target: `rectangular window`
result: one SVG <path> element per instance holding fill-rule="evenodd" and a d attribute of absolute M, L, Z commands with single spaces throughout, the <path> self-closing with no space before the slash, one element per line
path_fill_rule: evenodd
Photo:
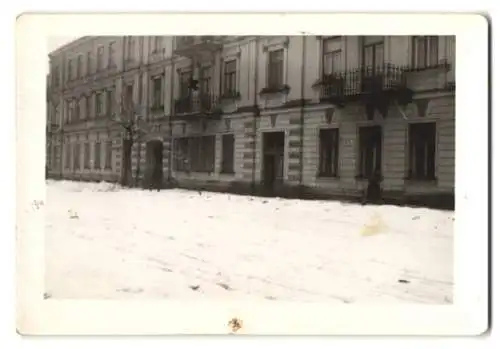
<path fill-rule="evenodd" d="M 110 116 L 114 111 L 114 102 L 115 102 L 113 97 L 114 93 L 114 89 L 111 89 L 106 91 L 106 114 Z"/>
<path fill-rule="evenodd" d="M 101 142 L 97 141 L 94 145 L 94 169 L 101 169 Z"/>
<path fill-rule="evenodd" d="M 65 155 L 64 164 L 66 169 L 70 169 L 71 161 L 71 145 L 69 142 L 69 140 L 66 140 L 66 142 L 64 145 L 64 149 Z"/>
<path fill-rule="evenodd" d="M 234 146 L 235 140 L 233 134 L 224 134 L 222 137 L 222 157 L 221 172 L 224 173 L 230 173 L 228 174 L 234 173 Z"/>
<path fill-rule="evenodd" d="M 215 136 L 198 136 L 196 137 L 182 138 L 176 139 L 174 147 L 175 147 L 175 162 L 177 171 L 209 172 L 213 172 L 215 163 Z"/>
<path fill-rule="evenodd" d="M 97 70 L 100 71 L 104 68 L 104 48 L 103 46 L 99 46 L 98 48 L 97 55 Z"/>
<path fill-rule="evenodd" d="M 73 159 L 74 163 L 73 164 L 73 171 L 78 171 L 81 169 L 80 156 L 80 143 L 75 143 L 74 146 L 73 151 L 74 149 Z"/>
<path fill-rule="evenodd" d="M 189 171 L 189 138 L 177 138 L 174 142 L 174 162 L 176 171 Z"/>
<path fill-rule="evenodd" d="M 88 142 L 87 141 L 84 145 L 84 169 L 90 169 L 90 143 Z"/>
<path fill-rule="evenodd" d="M 102 116 L 104 113 L 104 103 L 103 99 L 104 97 L 102 92 L 100 92 L 96 94 L 96 116 Z"/>
<path fill-rule="evenodd" d="M 200 70 L 200 93 L 203 94 L 209 94 L 211 89 L 211 73 L 212 71 L 211 67 L 205 67 Z"/>
<path fill-rule="evenodd" d="M 153 78 L 153 108 L 157 109 L 161 107 L 162 105 L 162 78 L 163 77 L 160 76 Z"/>
<path fill-rule="evenodd" d="M 154 36 L 153 41 L 153 53 L 156 53 L 161 51 L 161 36 Z"/>
<path fill-rule="evenodd" d="M 341 37 L 336 37 L 332 38 L 327 38 L 323 40 L 323 75 L 325 76 L 332 75 L 338 73 L 342 70 L 341 62 L 342 56 L 342 41 Z"/>
<path fill-rule="evenodd" d="M 380 126 L 366 126 L 359 128 L 359 152 L 358 157 L 359 161 L 358 172 L 358 177 L 365 178 L 370 178 L 377 173 L 381 175 L 382 139 L 382 130 Z"/>
<path fill-rule="evenodd" d="M 53 72 L 52 76 L 53 86 L 56 88 L 58 88 L 59 84 L 60 75 L 59 71 L 59 67 L 57 66 L 53 68 Z"/>
<path fill-rule="evenodd" d="M 107 140 L 105 144 L 105 169 L 111 169 L 112 167 L 112 142 L 111 140 Z"/>
<path fill-rule="evenodd" d="M 116 65 L 115 62 L 115 42 L 111 42 L 109 45 L 108 52 L 108 67 L 113 67 Z"/>
<path fill-rule="evenodd" d="M 320 149 L 319 166 L 319 176 L 330 177 L 334 177 L 338 176 L 338 167 L 339 145 L 339 128 L 333 129 L 321 129 L 319 133 L 319 145 Z"/>
<path fill-rule="evenodd" d="M 189 152 L 190 170 L 196 172 L 213 172 L 214 168 L 215 158 L 215 136 L 202 136 L 200 137 L 196 137 L 190 138 L 189 147 Z"/>
<path fill-rule="evenodd" d="M 78 55 L 77 62 L 77 79 L 80 79 L 82 77 L 83 71 L 83 57 L 82 55 Z"/>
<path fill-rule="evenodd" d="M 79 100 L 74 99 L 76 100 L 73 101 L 74 115 L 74 120 L 72 121 L 76 122 L 79 121 L 80 117 L 80 105 Z"/>
<path fill-rule="evenodd" d="M 68 79 L 70 82 L 73 78 L 73 64 L 72 59 L 69 59 L 68 62 Z"/>
<path fill-rule="evenodd" d="M 86 71 L 87 75 L 91 75 L 92 73 L 92 52 L 87 52 L 87 69 Z"/>
<path fill-rule="evenodd" d="M 91 97 L 89 96 L 85 96 L 85 109 L 86 117 L 90 119 L 91 115 Z"/>
<path fill-rule="evenodd" d="M 284 50 L 282 49 L 269 52 L 268 81 L 268 87 L 279 87 L 283 85 L 283 80 L 284 58 Z"/>
<path fill-rule="evenodd" d="M 82 97 L 79 102 L 80 118 L 82 120 L 86 119 L 86 109 L 87 97 Z"/>
<path fill-rule="evenodd" d="M 419 69 L 431 67 L 438 65 L 438 36 L 417 36 L 413 38 L 413 67 Z"/>
<path fill-rule="evenodd" d="M 127 56 L 128 60 L 132 60 L 134 59 L 135 49 L 135 45 L 134 38 L 131 36 L 128 37 L 127 46 Z"/>
<path fill-rule="evenodd" d="M 192 74 L 191 70 L 186 72 L 181 72 L 180 75 L 180 97 L 186 97 L 190 95 L 189 85 L 192 78 Z"/>
<path fill-rule="evenodd" d="M 237 61 L 235 60 L 230 60 L 232 61 L 225 62 L 224 65 L 224 71 L 223 90 L 223 94 L 226 95 L 231 96 L 235 95 L 237 91 L 236 80 L 237 74 L 236 76 L 237 70 Z"/>
<path fill-rule="evenodd" d="M 409 178 L 421 180 L 431 180 L 435 179 L 436 132 L 436 125 L 433 121 L 428 123 L 418 123 L 409 125 Z"/>
<path fill-rule="evenodd" d="M 376 36 L 372 37 L 363 37 L 363 64 L 366 73 L 372 73 L 383 68 L 384 60 L 384 37 Z"/>
<path fill-rule="evenodd" d="M 53 169 L 57 169 L 58 167 L 58 158 L 59 146 L 55 145 L 53 146 L 52 157 L 52 163 Z"/>

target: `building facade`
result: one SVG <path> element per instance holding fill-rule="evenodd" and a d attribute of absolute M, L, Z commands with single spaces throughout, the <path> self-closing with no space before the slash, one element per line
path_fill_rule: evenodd
<path fill-rule="evenodd" d="M 111 116 L 121 114 L 123 100 L 131 101 L 141 119 L 141 136 L 133 145 L 131 157 L 133 177 L 144 186 L 154 181 L 186 188 L 310 197 L 356 198 L 360 196 L 372 175 L 380 175 L 384 198 L 388 200 L 452 206 L 454 194 L 455 132 L 455 38 L 451 36 L 197 36 L 174 37 L 164 36 L 102 37 L 81 38 L 51 53 L 48 89 L 47 163 L 50 176 L 69 179 L 119 181 L 123 174 L 124 152 L 123 129 Z"/>

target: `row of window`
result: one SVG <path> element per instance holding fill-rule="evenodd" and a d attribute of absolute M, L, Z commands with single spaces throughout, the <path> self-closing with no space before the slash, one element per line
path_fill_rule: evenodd
<path fill-rule="evenodd" d="M 92 59 L 92 51 L 87 52 L 85 65 L 86 69 L 84 73 L 84 55 L 80 54 L 75 58 L 68 60 L 66 74 L 67 72 L 67 81 L 70 81 L 81 78 L 85 75 L 91 75 L 95 72 L 98 72 L 104 69 L 114 67 L 116 66 L 116 42 L 112 42 L 108 44 L 108 61 L 105 65 L 104 50 L 104 46 L 98 46 L 95 67 L 92 66 L 93 61 Z M 55 67 L 56 71 L 55 79 L 54 83 L 57 88 L 58 85 L 59 77 L 58 73 L 59 73 L 58 67 Z M 76 62 L 76 68 L 75 65 L 75 60 Z"/>
<path fill-rule="evenodd" d="M 72 58 L 67 61 L 66 70 L 66 81 L 70 81 L 81 78 L 85 76 L 91 75 L 96 71 L 100 71 L 104 69 L 108 69 L 116 66 L 116 42 L 115 41 L 108 43 L 108 61 L 105 65 L 104 46 L 98 46 L 95 65 L 95 69 L 92 65 L 93 52 L 89 51 L 85 54 L 79 54 L 76 58 Z M 135 45 L 137 39 L 129 35 L 125 40 L 126 54 L 127 61 L 133 60 L 135 56 Z M 152 40 L 151 51 L 153 54 L 161 51 L 162 45 L 162 36 L 155 36 L 150 39 Z M 59 87 L 60 77 L 60 71 L 59 66 L 54 66 L 52 70 L 52 82 L 54 87 Z M 84 55 L 86 61 L 84 70 Z"/>
<path fill-rule="evenodd" d="M 409 124 L 409 171 L 407 175 L 408 178 L 423 180 L 430 180 L 435 179 L 436 130 L 436 125 L 433 121 L 426 123 Z M 358 177 L 363 178 L 370 178 L 374 175 L 378 174 L 382 175 L 381 163 L 382 165 L 382 130 L 381 126 L 365 126 L 359 128 L 358 147 Z M 339 128 L 321 129 L 319 135 L 319 161 L 318 176 L 323 177 L 337 177 L 339 173 Z"/>
<path fill-rule="evenodd" d="M 412 52 L 411 63 L 413 68 L 424 68 L 433 67 L 439 64 L 438 43 L 439 43 L 438 36 L 416 36 L 412 38 Z M 332 37 L 323 39 L 322 45 L 323 49 L 322 65 L 323 75 L 329 75 L 341 72 L 344 68 L 342 60 L 342 37 Z M 372 67 L 381 66 L 384 62 L 384 36 L 372 36 L 370 37 L 364 37 L 362 41 L 362 65 Z"/>
<path fill-rule="evenodd" d="M 64 163 L 65 169 L 72 169 L 73 171 L 85 169 L 102 169 L 102 165 L 104 164 L 104 169 L 112 169 L 112 141 L 108 141 L 102 142 L 98 141 L 93 143 L 89 142 L 81 143 L 72 143 L 65 146 L 65 158 Z M 92 143 L 93 145 L 94 157 L 92 162 L 90 158 Z M 83 164 L 81 160 L 82 147 L 83 149 Z M 101 158 L 101 153 L 104 153 L 104 159 Z M 100 162 L 104 160 L 104 163 Z"/>
<path fill-rule="evenodd" d="M 438 45 L 439 41 L 437 36 L 414 36 L 412 40 L 412 67 L 417 68 L 423 68 L 435 66 L 439 63 Z M 342 37 L 338 36 L 323 39 L 322 46 L 322 75 L 328 75 L 340 72 L 344 69 L 342 54 Z M 362 39 L 362 65 L 375 67 L 384 64 L 384 36 L 369 36 Z M 267 87 L 278 87 L 284 84 L 284 49 L 281 48 L 270 52 L 267 69 Z M 222 95 L 230 95 L 237 92 L 236 79 L 237 64 L 236 59 L 224 63 L 222 80 Z M 76 75 L 74 75 L 73 60 L 67 61 L 68 80 L 78 79 L 83 76 L 83 55 L 79 55 L 76 60 Z M 199 79 L 201 92 L 208 93 L 211 89 L 212 69 L 208 67 L 201 70 Z M 130 36 L 125 41 L 127 60 L 133 59 L 135 50 L 135 38 Z M 189 91 L 186 82 L 192 78 L 192 72 L 181 73 L 181 96 L 186 95 Z M 97 71 L 104 69 L 104 46 L 99 46 L 97 52 Z M 115 65 L 115 42 L 111 42 L 108 48 L 108 67 Z M 152 53 L 158 52 L 161 48 L 161 37 L 155 36 L 150 39 L 154 41 L 151 46 Z M 91 69 L 92 53 L 87 52 L 87 75 L 92 73 Z M 53 77 L 55 86 L 58 87 L 59 69 L 55 66 Z"/>
<path fill-rule="evenodd" d="M 174 140 L 174 167 L 176 171 L 191 172 L 213 172 L 215 163 L 215 135 L 208 136 L 199 136 L 178 138 Z M 234 173 L 234 134 L 224 134 L 222 137 L 222 148 L 221 173 L 225 173 L 230 174 Z"/>
<path fill-rule="evenodd" d="M 434 122 L 409 124 L 409 170 L 408 177 L 413 179 L 430 180 L 435 179 L 436 127 Z M 215 154 L 215 135 L 207 136 L 187 137 L 176 139 L 174 144 L 175 154 L 174 162 L 176 171 L 214 172 Z M 381 174 L 382 154 L 382 126 L 367 126 L 359 128 L 358 147 L 358 178 L 369 178 L 376 174 Z M 339 128 L 330 128 L 319 130 L 319 156 L 318 177 L 337 177 L 339 173 Z M 222 152 L 221 173 L 234 173 L 234 135 L 225 133 L 222 137 Z"/>
<path fill-rule="evenodd" d="M 91 96 L 85 96 L 78 99 L 74 98 L 66 101 L 67 111 L 64 116 L 64 123 L 66 124 L 90 118 L 92 109 L 91 104 L 93 96 L 95 98 L 94 111 L 94 115 L 97 117 L 101 117 L 105 115 L 112 115 L 115 109 L 114 88 L 106 90 L 94 92 Z"/>

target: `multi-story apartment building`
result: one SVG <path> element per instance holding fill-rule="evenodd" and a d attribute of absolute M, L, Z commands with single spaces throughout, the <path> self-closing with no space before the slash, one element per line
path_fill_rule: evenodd
<path fill-rule="evenodd" d="M 124 159 L 123 131 L 110 115 L 121 113 L 123 100 L 131 101 L 144 121 L 140 123 L 142 137 L 134 145 L 132 151 L 132 172 L 144 184 L 159 179 L 163 184 L 174 183 L 182 187 L 255 193 L 290 194 L 321 197 L 359 197 L 373 174 L 381 175 L 384 198 L 405 201 L 417 200 L 452 204 L 454 195 L 455 121 L 455 38 L 451 36 L 247 36 L 153 37 L 83 37 L 50 54 L 49 120 L 51 124 L 49 173 L 53 176 L 76 179 L 117 181 L 121 178 Z"/>

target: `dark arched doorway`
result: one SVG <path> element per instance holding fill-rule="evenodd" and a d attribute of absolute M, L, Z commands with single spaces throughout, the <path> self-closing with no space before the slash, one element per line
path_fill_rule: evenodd
<path fill-rule="evenodd" d="M 152 140 L 147 142 L 146 149 L 146 157 L 145 186 L 150 189 L 156 189 L 158 190 L 162 188 L 163 178 L 163 142 L 160 140 Z"/>

